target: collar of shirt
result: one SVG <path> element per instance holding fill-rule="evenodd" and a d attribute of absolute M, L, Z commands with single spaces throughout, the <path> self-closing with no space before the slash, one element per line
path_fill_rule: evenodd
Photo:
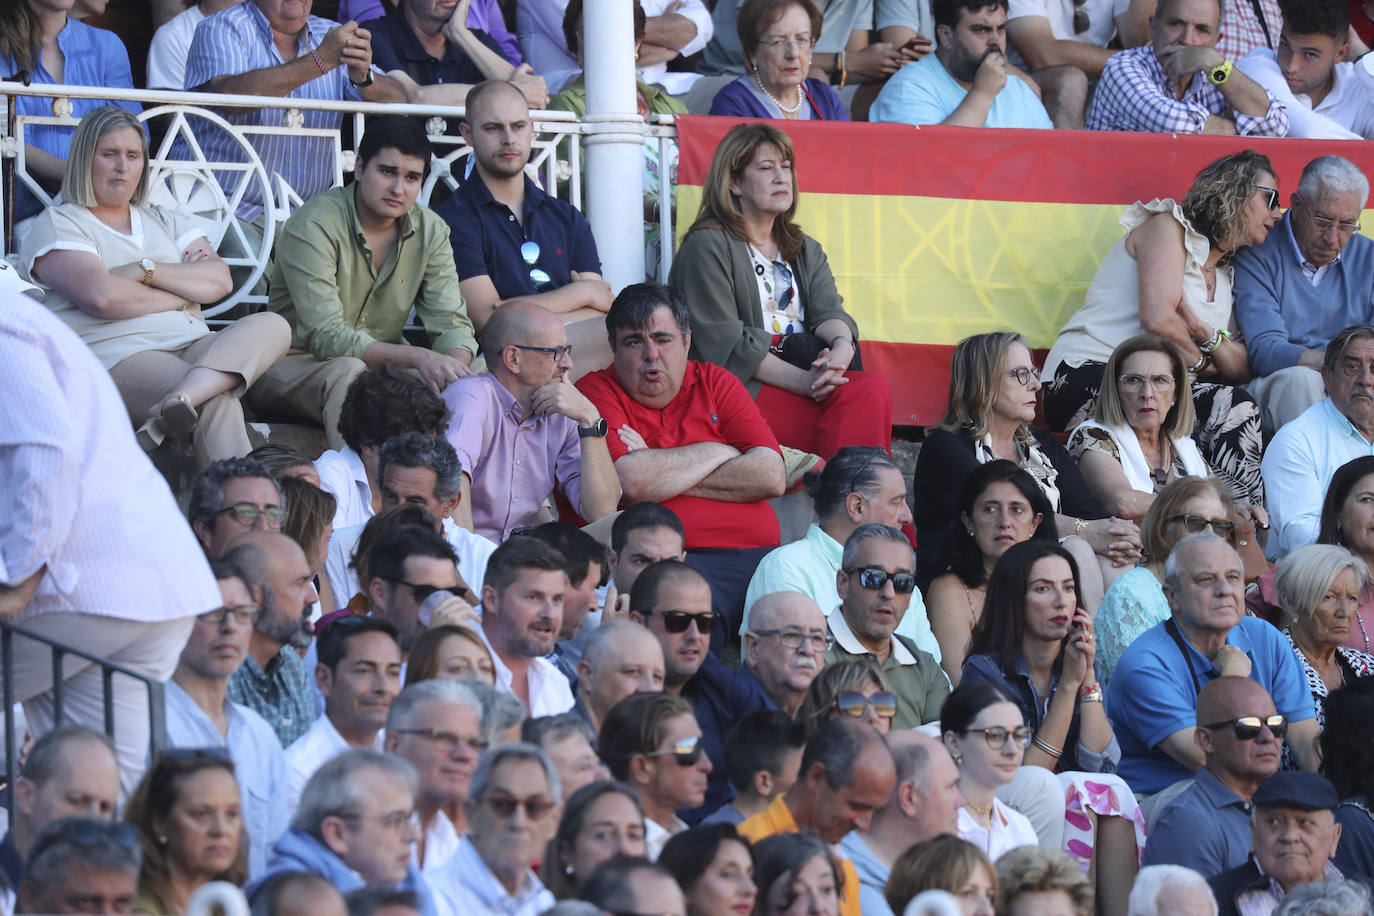
<path fill-rule="evenodd" d="M 1262 913 L 1270 913 L 1285 896 L 1283 889 L 1277 880 L 1267 875 L 1256 857 L 1252 853 L 1251 860 L 1260 878 L 1236 895 L 1237 910 L 1243 916 L 1255 916 Z M 1322 879 L 1340 881 L 1345 878 L 1333 861 L 1329 860 L 1324 865 Z"/>
<path fill-rule="evenodd" d="M 316 16 L 309 15 L 305 26 L 297 36 L 297 57 L 319 46 L 328 30 L 334 23 Z M 250 0 L 242 5 L 244 14 L 248 17 L 271 52 L 285 63 L 289 62 L 282 58 L 276 47 L 273 30 L 270 22 L 255 3 Z"/>
<path fill-rule="evenodd" d="M 847 653 L 855 655 L 874 656 L 875 654 L 865 647 L 852 632 L 843 613 L 842 605 L 826 618 L 828 625 L 835 638 L 836 644 Z M 917 658 L 894 636 L 890 637 L 891 645 L 890 657 L 899 664 L 905 666 L 917 664 Z"/>
<path fill-rule="evenodd" d="M 1311 263 L 1302 252 L 1297 242 L 1292 226 L 1291 207 L 1282 220 L 1287 230 L 1287 235 L 1292 244 L 1293 250 L 1304 275 L 1313 286 L 1318 286 L 1328 269 L 1340 261 L 1340 253 L 1327 264 L 1319 267 Z"/>
<path fill-rule="evenodd" d="M 483 374 L 489 377 L 487 381 L 491 388 L 498 405 L 505 416 L 513 423 L 520 425 L 524 422 L 533 424 L 544 418 L 531 417 L 525 418 L 524 413 L 525 409 L 519 402 L 513 393 L 508 390 L 490 371 Z"/>
<path fill-rule="evenodd" d="M 562 678 L 562 674 L 543 656 L 532 659 L 527 675 L 528 681 L 529 707 L 536 707 L 540 695 L 551 673 L 556 676 Z M 484 627 L 478 625 L 477 630 L 487 647 L 492 660 L 497 687 L 504 692 L 513 694 L 513 673 L 503 660 L 493 645 Z"/>
<path fill-rule="evenodd" d="M 526 873 L 519 891 L 514 895 L 509 894 L 493 874 L 466 834 L 459 842 L 450 862 L 454 875 L 458 876 L 467 890 L 488 908 L 505 910 L 511 903 L 521 904 L 532 900 L 544 891 L 544 887 L 531 871 Z"/>
<path fill-rule="evenodd" d="M 446 38 L 444 45 L 445 51 L 442 57 L 436 58 L 424 48 L 404 14 L 402 8 L 399 4 L 386 10 L 383 17 L 391 27 L 392 34 L 398 41 L 399 47 L 395 48 L 398 56 L 409 62 L 426 62 L 445 59 L 454 52 L 454 48 Z"/>
<path fill-rule="evenodd" d="M 1337 430 L 1342 437 L 1359 439 L 1364 449 L 1369 450 L 1371 443 L 1353 424 L 1335 405 L 1329 396 L 1319 402 L 1327 416 L 1328 422 Z"/>
<path fill-rule="evenodd" d="M 484 180 L 474 164 L 468 173 L 458 193 L 467 193 L 479 207 L 491 207 L 509 213 L 509 208 L 503 203 L 495 199 L 487 187 Z M 524 194 L 522 226 L 527 227 L 530 214 L 545 203 L 549 195 L 533 181 L 528 173 L 524 173 Z"/>
<path fill-rule="evenodd" d="M 345 444 L 339 452 L 347 467 L 353 480 L 359 487 L 361 493 L 365 493 L 370 503 L 370 488 L 365 468 L 360 455 L 349 446 Z"/>
<path fill-rule="evenodd" d="M 805 536 L 805 540 L 813 544 L 826 560 L 833 564 L 833 568 L 838 569 L 842 563 L 843 545 L 830 535 L 817 523 L 812 523 Z"/>
<path fill-rule="evenodd" d="M 1214 774 L 1208 769 L 1204 767 L 1197 771 L 1194 778 L 1194 784 L 1199 791 L 1213 808 L 1220 809 L 1230 807 L 1238 807 L 1248 814 L 1251 809 L 1251 804 L 1227 786 Z"/>

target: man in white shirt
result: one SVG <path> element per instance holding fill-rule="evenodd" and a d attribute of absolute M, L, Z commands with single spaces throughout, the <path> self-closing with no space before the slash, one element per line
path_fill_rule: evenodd
<path fill-rule="evenodd" d="M 444 535 L 455 552 L 463 585 L 474 595 L 480 595 L 488 559 L 496 548 L 494 543 L 457 525 L 451 518 L 461 499 L 461 466 L 455 450 L 444 438 L 408 431 L 387 441 L 378 453 L 378 477 L 381 489 L 380 505 L 384 509 L 403 503 L 421 504 L 442 522 Z M 331 539 L 326 560 L 326 572 L 337 601 L 342 605 L 360 590 L 355 571 L 347 566 L 362 531 L 362 524 L 354 527 L 335 531 Z M 398 626 L 404 644 L 405 630 Z"/>
<path fill-rule="evenodd" d="M 222 606 L 197 616 L 171 681 L 165 685 L 167 746 L 174 748 L 223 748 L 234 762 L 242 800 L 242 820 L 249 839 L 249 876 L 262 875 L 270 847 L 287 822 L 278 798 L 286 780 L 283 750 L 270 725 L 254 711 L 227 699 L 229 677 L 244 660 L 257 610 L 245 581 L 245 574 L 231 562 L 216 560 L 212 568 L 221 590 Z"/>
<path fill-rule="evenodd" d="M 525 704 L 532 717 L 568 712 L 574 704 L 569 681 L 546 656 L 552 651 L 562 625 L 564 595 L 568 587 L 564 558 L 557 550 L 534 538 L 514 537 L 502 545 L 491 555 L 482 592 L 482 634 L 492 654 L 498 690 L 513 694 Z"/>
<path fill-rule="evenodd" d="M 1283 5 L 1283 25 L 1277 49 L 1258 47 L 1240 60 L 1236 65 L 1288 109 L 1289 137 L 1329 139 L 1374 139 L 1374 60 L 1366 56 L 1355 62 L 1345 61 L 1349 50 L 1350 10 L 1346 0 L 1291 0 Z"/>
<path fill-rule="evenodd" d="M 473 776 L 470 796 L 464 805 L 470 828 L 449 864 L 432 879 L 438 916 L 467 916 L 479 913 L 500 913 L 506 916 L 537 916 L 552 907 L 556 901 L 531 870 L 535 861 L 541 858 L 557 827 L 556 813 L 563 799 L 557 772 L 545 754 L 531 744 L 517 743 L 498 746 L 484 757 Z"/>
<path fill-rule="evenodd" d="M 471 780 L 486 746 L 481 701 L 474 691 L 459 681 L 440 678 L 420 682 L 407 687 L 393 703 L 386 725 L 386 751 L 409 761 L 419 776 L 415 802 L 422 834 L 416 848 L 415 865 L 431 880 L 453 856 L 468 826 L 464 805 L 468 798 Z"/>
<path fill-rule="evenodd" d="M 282 803 L 293 813 L 305 784 L 320 765 L 352 747 L 383 749 L 382 730 L 392 703 L 401 689 L 402 659 L 395 628 L 383 619 L 367 616 L 347 615 L 328 622 L 317 639 L 318 663 L 314 672 L 316 685 L 325 698 L 325 711 L 306 732 L 285 750 L 287 777 Z"/>
<path fill-rule="evenodd" d="M 378 452 L 385 442 L 406 432 L 420 432 L 430 436 L 442 433 L 447 427 L 451 413 L 440 397 L 410 373 L 385 363 L 368 367 L 349 384 L 340 412 L 338 430 L 345 444 L 342 449 L 325 451 L 314 463 L 321 480 L 321 488 L 334 495 L 337 502 L 333 526 L 337 530 L 362 525 L 375 514 L 381 503 L 378 481 Z"/>

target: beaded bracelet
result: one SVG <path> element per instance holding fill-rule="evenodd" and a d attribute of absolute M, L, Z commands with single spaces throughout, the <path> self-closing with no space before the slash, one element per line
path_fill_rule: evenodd
<path fill-rule="evenodd" d="M 310 51 L 311 56 L 319 69 L 322 75 L 329 72 L 323 63 L 316 51 L 313 47 Z"/>

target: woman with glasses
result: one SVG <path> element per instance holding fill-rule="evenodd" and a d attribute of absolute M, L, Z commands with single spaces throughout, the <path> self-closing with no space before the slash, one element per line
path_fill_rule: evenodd
<path fill-rule="evenodd" d="M 429 627 L 418 638 L 407 659 L 405 686 L 436 678 L 472 679 L 488 686 L 495 687 L 495 671 L 490 651 L 481 637 L 471 626 L 450 624 Z"/>
<path fill-rule="evenodd" d="M 998 459 L 1008 460 L 1025 470 L 1042 490 L 1053 511 L 1056 529 L 1084 571 L 1084 606 L 1094 611 L 1106 584 L 1135 561 L 1139 554 L 1138 531 L 1133 523 L 1110 516 L 1089 489 L 1072 457 L 1049 432 L 1031 429 L 1041 384 L 1030 351 L 1019 334 L 1009 330 L 971 336 L 958 343 L 953 354 L 947 407 L 940 427 L 929 432 L 920 451 L 914 477 L 914 518 L 918 536 L 918 577 L 923 586 L 950 568 L 950 547 L 961 525 L 957 501 L 968 475 L 978 466 Z"/>
<path fill-rule="evenodd" d="M 825 666 L 810 684 L 798 716 L 808 736 L 818 729 L 824 722 L 844 716 L 863 719 L 884 734 L 890 733 L 897 710 L 897 699 L 889 687 L 880 669 L 872 662 L 862 660 L 839 662 Z"/>
<path fill-rule="evenodd" d="M 753 847 L 754 879 L 758 889 L 758 916 L 838 916 L 840 909 L 839 895 L 843 882 L 840 866 L 824 843 L 812 832 L 774 834 L 762 840 Z"/>
<path fill-rule="evenodd" d="M 1314 699 L 1318 728 L 1324 728 L 1324 702 L 1330 693 L 1357 679 L 1374 676 L 1374 654 L 1346 647 L 1356 622 L 1360 596 L 1370 584 L 1371 572 L 1365 562 L 1343 547 L 1320 544 L 1302 546 L 1286 555 L 1279 563 L 1274 584 L 1283 614 L 1283 630 L 1303 671 Z M 1291 764 L 1290 751 L 1285 743 L 1285 762 Z"/>
<path fill-rule="evenodd" d="M 1224 484 L 1215 477 L 1180 477 L 1164 485 L 1155 496 L 1141 523 L 1141 538 L 1145 554 L 1141 565 L 1117 579 L 1108 590 L 1093 621 L 1097 642 L 1096 660 L 1100 665 L 1104 684 L 1109 681 L 1117 663 L 1128 646 L 1144 632 L 1170 616 L 1170 609 L 1163 590 L 1165 560 L 1178 542 L 1188 535 L 1208 531 L 1220 536 L 1238 550 L 1242 547 L 1232 499 Z"/>
<path fill-rule="evenodd" d="M 750 843 L 738 833 L 734 825 L 721 822 L 699 826 L 670 838 L 657 861 L 671 872 L 681 888 L 686 899 L 688 916 L 748 916 L 753 913 L 758 892 L 755 882 Z"/>
<path fill-rule="evenodd" d="M 726 367 L 746 385 L 781 444 L 828 458 L 845 445 L 865 445 L 888 449 L 891 439 L 891 392 L 884 378 L 860 371 L 857 324 L 845 310 L 822 247 L 794 222 L 799 196 L 794 146 L 786 134 L 771 125 L 754 123 L 735 126 L 719 143 L 703 185 L 700 209 L 673 262 L 668 284 L 688 305 L 692 324 L 691 357 Z"/>
<path fill-rule="evenodd" d="M 822 12 L 811 0 L 747 0 L 739 6 L 735 24 L 744 53 L 747 73 L 718 91 L 708 113 L 719 116 L 789 120 L 849 120 L 849 115 L 838 94 L 823 79 L 809 78 L 813 49 L 821 34 Z"/>
<path fill-rule="evenodd" d="M 184 913 L 191 896 L 200 885 L 213 881 L 225 881 L 240 887 L 247 878 L 247 844 L 240 805 L 240 790 L 231 760 L 213 750 L 189 750 L 160 753 L 144 776 L 129 802 L 124 818 L 137 828 L 143 857 L 134 912 L 151 914 Z"/>
<path fill-rule="evenodd" d="M 1250 149 L 1215 160 L 1198 174 L 1182 203 L 1161 199 L 1131 205 L 1119 219 L 1127 234 L 1105 256 L 1087 292 L 1084 304 L 1062 329 L 1044 364 L 1048 378 L 1044 409 L 1051 430 L 1069 431 L 1090 416 L 1107 376 L 1106 363 L 1114 347 L 1127 338 L 1149 332 L 1175 343 L 1188 374 L 1180 374 L 1175 394 L 1195 401 L 1197 423 L 1192 432 L 1204 457 L 1225 481 L 1237 500 L 1262 507 L 1264 501 L 1260 465 L 1262 442 L 1258 409 L 1253 399 L 1238 386 L 1252 377 L 1245 346 L 1228 329 L 1234 327 L 1231 259 L 1241 247 L 1260 244 L 1280 217 L 1278 184 L 1269 158 Z"/>
<path fill-rule="evenodd" d="M 1030 475 L 1010 461 L 998 459 L 979 466 L 966 479 L 958 502 L 960 526 L 954 530 L 949 550 L 951 557 L 950 570 L 932 581 L 925 600 L 930 626 L 940 644 L 942 666 L 954 686 L 959 684 L 971 634 L 979 622 L 985 604 L 988 580 L 999 558 L 1013 545 L 1032 539 L 1058 543 L 1053 512 L 1045 496 Z"/>
<path fill-rule="evenodd" d="M 1015 698 L 1032 736 L 1023 764 L 1055 772 L 1067 805 L 1061 847 L 1078 859 L 1090 875 L 1101 875 L 1104 900 L 1114 900 L 1120 905 L 1109 912 L 1124 912 L 1131 878 L 1137 869 L 1146 825 L 1132 792 L 1121 779 L 1112 775 L 1121 753 L 1105 711 L 1092 618 L 1077 603 L 1077 569 L 1072 557 L 1056 542 L 1028 541 L 1008 548 L 992 573 L 983 615 L 974 633 L 961 684 L 993 683 Z"/>
<path fill-rule="evenodd" d="M 640 857 L 645 855 L 645 820 L 642 804 L 634 790 L 620 782 L 603 780 L 580 788 L 568 797 L 556 832 L 540 865 L 540 878 L 558 900 L 575 899 L 583 883 L 599 864 L 619 856 Z"/>
<path fill-rule="evenodd" d="M 146 450 L 156 449 L 167 438 L 189 438 L 198 468 L 247 453 L 251 448 L 239 399 L 257 378 L 283 356 L 291 339 L 287 321 L 270 311 L 246 316 L 212 334 L 196 303 L 216 301 L 232 292 L 229 271 L 194 220 L 148 203 L 151 183 L 146 132 L 136 116 L 120 108 L 102 107 L 83 117 L 72 139 L 60 202 L 35 217 L 19 251 L 23 271 L 46 291 L 43 303 L 76 330 L 111 374 Z"/>

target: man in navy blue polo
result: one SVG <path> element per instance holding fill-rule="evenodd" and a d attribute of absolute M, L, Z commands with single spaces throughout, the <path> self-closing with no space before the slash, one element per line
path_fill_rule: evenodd
<path fill-rule="evenodd" d="M 536 303 L 559 315 L 566 324 L 590 318 L 600 319 L 613 301 L 610 286 L 600 276 L 600 262 L 589 224 L 577 209 L 545 193 L 523 172 L 530 157 L 533 129 L 526 98 L 512 82 L 491 79 L 468 91 L 466 121 L 460 127 L 463 138 L 472 148 L 473 168 L 458 190 L 437 211 L 449 225 L 461 291 L 475 326 L 480 332 L 493 310 L 504 302 L 519 298 Z M 598 334 L 604 343 L 604 324 Z"/>

